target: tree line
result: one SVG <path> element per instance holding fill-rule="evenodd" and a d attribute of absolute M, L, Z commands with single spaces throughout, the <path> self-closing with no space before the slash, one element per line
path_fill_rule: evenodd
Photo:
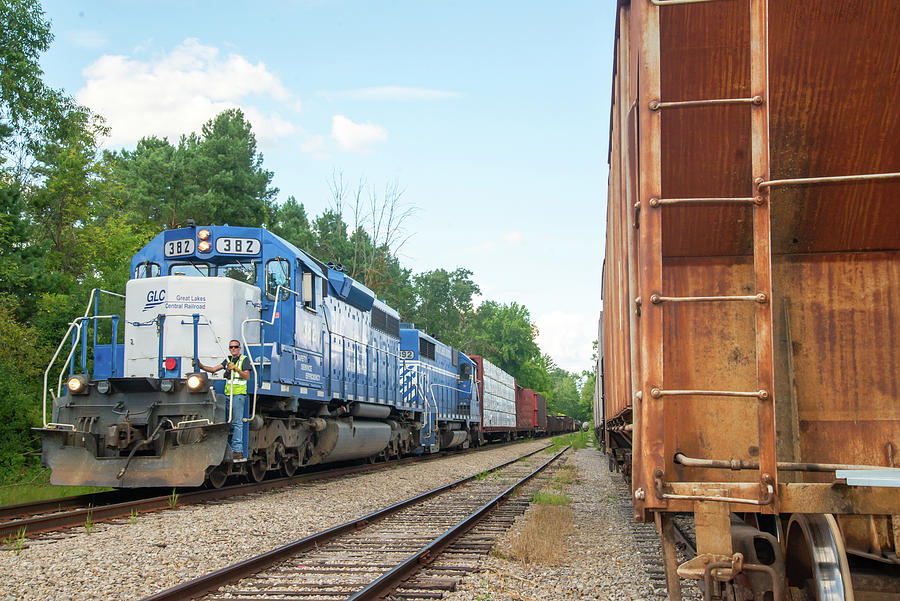
<path fill-rule="evenodd" d="M 271 170 L 266 170 L 250 123 L 238 108 L 224 111 L 203 124 L 199 132 L 184 134 L 176 143 L 152 135 L 141 139 L 133 150 L 103 151 L 101 144 L 108 130 L 102 118 L 44 82 L 38 59 L 53 41 L 51 29 L 38 0 L 0 0 L 0 317 L 0 336 L 5 362 L 4 377 L 0 378 L 0 481 L 16 480 L 36 469 L 39 441 L 30 429 L 41 424 L 42 373 L 73 317 L 82 314 L 92 288 L 122 292 L 129 278 L 130 257 L 162 230 L 182 226 L 189 217 L 199 223 L 265 227 L 325 262 L 341 263 L 351 276 L 363 282 L 408 320 L 446 343 L 488 359 L 547 397 L 549 410 L 588 419 L 594 383 L 558 368 L 536 343 L 537 330 L 526 307 L 516 302 L 476 301 L 481 291 L 467 268 L 439 269 L 414 274 L 397 256 L 408 236 L 406 227 L 414 209 L 405 204 L 402 188 L 394 181 L 377 190 L 363 180 L 351 185 L 339 171 L 331 177 L 331 207 L 312 217 L 294 196 L 279 204 Z"/>

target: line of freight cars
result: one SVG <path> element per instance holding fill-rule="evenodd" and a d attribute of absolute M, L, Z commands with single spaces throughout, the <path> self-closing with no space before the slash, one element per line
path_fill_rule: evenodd
<path fill-rule="evenodd" d="M 124 295 L 95 290 L 83 316 L 74 320 L 45 373 L 41 456 L 54 484 L 124 487 L 222 485 L 230 475 L 260 480 L 271 470 L 290 475 L 304 465 L 364 458 L 374 460 L 478 445 L 488 440 L 573 430 L 570 418 L 547 417 L 543 396 L 522 393 L 522 422 L 518 420 L 515 379 L 481 357 L 470 357 L 409 324 L 401 324 L 398 313 L 337 267 L 324 264 L 265 229 L 224 226 L 189 226 L 160 233 L 134 256 Z M 221 375 L 208 376 L 199 366 L 224 365 L 232 347 L 247 359 L 242 364 L 252 372 L 246 385 L 247 403 L 239 402 L 244 385 L 228 386 Z M 124 316 L 99 310 L 99 297 L 122 297 Z M 64 368 L 50 380 L 50 370 L 63 357 Z"/>
<path fill-rule="evenodd" d="M 655 522 L 661 535 L 669 600 L 681 601 L 681 579 L 699 580 L 705 599 L 753 600 L 896 601 L 900 598 L 900 169 L 900 104 L 892 100 L 900 89 L 900 6 L 897 0 L 836 0 L 776 1 L 618 0 L 611 108 L 608 207 L 602 295 L 601 352 L 594 424 L 612 465 L 631 479 L 635 520 Z M 677 513 L 693 513 L 698 555 L 679 565 L 672 522 Z"/>
<path fill-rule="evenodd" d="M 477 367 L 478 374 L 483 374 L 478 383 L 478 393 L 483 402 L 482 434 L 486 440 L 510 440 L 517 437 L 560 434 L 577 431 L 582 425 L 579 421 L 569 416 L 561 415 L 548 415 L 545 397 L 532 389 L 519 386 L 514 377 L 494 365 L 482 357 L 473 355 L 471 358 Z"/>

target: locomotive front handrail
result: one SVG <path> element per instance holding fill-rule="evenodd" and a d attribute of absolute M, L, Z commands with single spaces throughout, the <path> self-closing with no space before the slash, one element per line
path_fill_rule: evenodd
<path fill-rule="evenodd" d="M 51 425 L 56 427 L 61 426 L 71 426 L 74 431 L 74 425 L 66 424 L 52 424 L 48 423 L 46 413 L 46 407 L 48 379 L 51 370 L 62 349 L 63 345 L 72 333 L 72 329 L 83 320 L 89 317 L 91 307 L 99 297 L 99 294 L 105 294 L 124 299 L 125 295 L 109 291 L 99 288 L 95 288 L 91 290 L 85 311 L 82 317 L 77 319 L 70 323 L 66 333 L 63 337 L 47 368 L 44 373 L 43 380 L 42 403 L 42 423 L 45 428 Z M 64 365 L 69 365 L 77 345 L 77 341 L 80 337 L 80 330 L 71 349 Z M 57 392 L 57 397 L 61 396 L 61 385 L 63 370 L 61 370 Z M 94 315 L 95 319 L 103 317 L 118 318 L 118 316 L 100 316 Z M 116 342 L 114 338 L 113 348 Z M 95 334 L 95 344 L 96 342 L 96 332 Z"/>
<path fill-rule="evenodd" d="M 56 395 L 57 398 L 61 396 L 62 390 L 62 382 L 66 366 L 70 366 L 75 351 L 81 338 L 81 327 L 82 323 L 86 324 L 89 320 L 110 319 L 118 319 L 118 315 L 92 316 L 85 315 L 72 321 L 44 372 L 43 381 L 42 406 L 42 424 L 45 429 L 51 424 L 47 421 L 46 408 L 46 404 L 48 388 L 48 377 L 65 343 L 74 330 L 74 341 L 60 371 Z M 68 424 L 54 424 L 55 427 L 62 426 L 70 426 L 74 430 L 74 425 Z"/>

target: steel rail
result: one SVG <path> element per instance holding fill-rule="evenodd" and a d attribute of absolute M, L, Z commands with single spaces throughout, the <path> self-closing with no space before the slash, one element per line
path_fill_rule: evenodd
<path fill-rule="evenodd" d="M 480 474 L 475 474 L 451 483 L 431 490 L 358 518 L 349 521 L 243 561 L 221 569 L 147 597 L 140 601 L 186 601 L 213 592 L 226 585 L 264 570 L 292 556 L 315 548 L 344 534 L 355 531 L 396 512 L 475 479 Z M 493 467 L 484 472 L 489 472 L 498 470 L 544 450 L 553 445 L 549 445 Z"/>
<path fill-rule="evenodd" d="M 83 525 L 89 517 L 92 523 L 131 516 L 133 510 L 143 513 L 167 509 L 172 507 L 170 494 L 124 501 L 116 500 L 120 497 L 127 497 L 131 489 L 121 489 L 83 495 L 0 507 L 0 538 L 17 534 L 23 527 L 27 536 Z M 177 505 L 181 506 L 223 499 L 234 496 L 270 491 L 300 483 L 340 476 L 366 473 L 399 465 L 442 458 L 448 456 L 442 453 L 425 456 L 412 456 L 377 464 L 354 465 L 305 472 L 294 476 L 241 484 L 215 489 L 179 491 Z M 102 501 L 108 494 L 113 501 L 104 505 L 93 505 L 98 498 Z M 472 450 L 477 452 L 500 448 L 499 444 Z M 158 492 L 160 487 L 154 487 L 154 492 Z M 47 512 L 50 515 L 34 515 Z M 447 453 L 457 454 L 458 450 Z M 62 508 L 70 511 L 59 512 Z"/>
<path fill-rule="evenodd" d="M 378 599 L 383 599 L 401 584 L 439 556 L 450 544 L 466 532 L 493 509 L 511 495 L 516 488 L 524 484 L 546 468 L 568 450 L 568 445 L 551 458 L 529 474 L 519 480 L 493 499 L 436 538 L 431 542 L 409 557 L 401 564 L 384 574 L 369 585 L 349 598 L 348 601 L 368 601 Z"/>

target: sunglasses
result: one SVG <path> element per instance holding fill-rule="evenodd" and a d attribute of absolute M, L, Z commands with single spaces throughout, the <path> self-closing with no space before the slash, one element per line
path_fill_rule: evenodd
<path fill-rule="evenodd" d="M 240 345 L 229 345 L 229 348 L 240 348 Z"/>

